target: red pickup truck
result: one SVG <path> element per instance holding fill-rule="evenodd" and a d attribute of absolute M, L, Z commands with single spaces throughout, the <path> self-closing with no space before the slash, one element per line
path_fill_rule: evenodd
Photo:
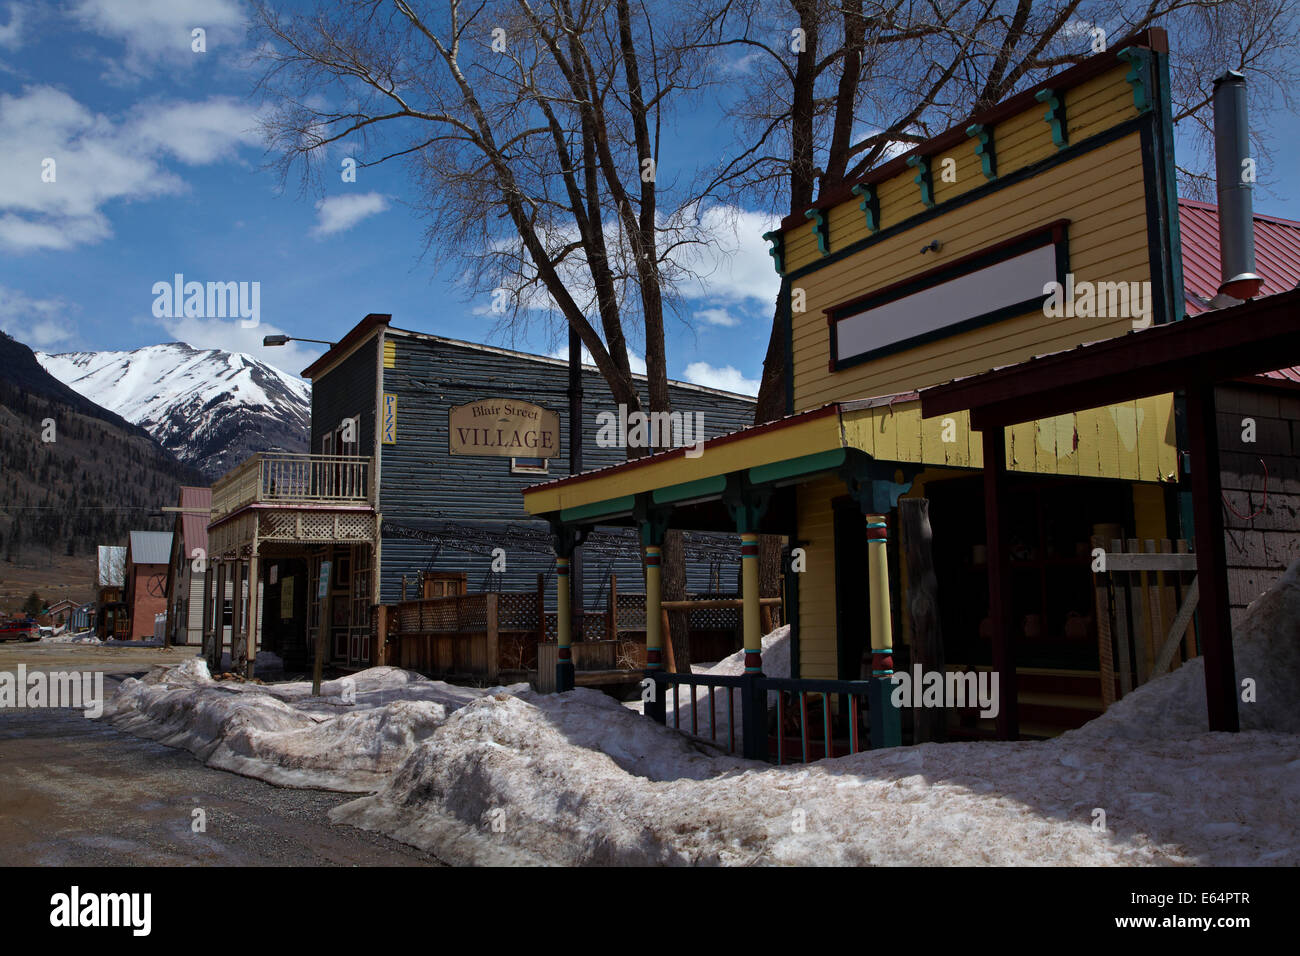
<path fill-rule="evenodd" d="M 0 621 L 0 641 L 10 641 L 14 640 L 29 641 L 35 641 L 39 639 L 39 630 L 36 620 L 28 618 L 29 619 L 18 619 L 7 621 Z"/>

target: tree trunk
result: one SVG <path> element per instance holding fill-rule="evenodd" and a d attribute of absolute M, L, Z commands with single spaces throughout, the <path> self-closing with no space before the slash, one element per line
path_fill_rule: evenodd
<path fill-rule="evenodd" d="M 899 514 L 907 571 L 908 608 L 911 630 L 911 662 L 921 665 L 923 673 L 945 673 L 945 663 L 939 613 L 937 579 L 934 568 L 932 531 L 928 515 L 928 499 L 900 498 Z M 918 707 L 913 710 L 913 738 L 916 743 L 931 741 L 942 742 L 947 740 L 947 711 L 945 707 L 932 708 Z M 920 687 L 913 687 L 913 694 L 919 694 Z"/>

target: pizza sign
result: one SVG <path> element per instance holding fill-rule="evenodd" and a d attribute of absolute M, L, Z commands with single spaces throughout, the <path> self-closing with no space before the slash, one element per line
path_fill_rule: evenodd
<path fill-rule="evenodd" d="M 558 456 L 560 426 L 558 413 L 534 404 L 505 399 L 485 399 L 451 408 L 449 415 L 449 450 L 452 455 L 503 457 L 549 458 Z"/>

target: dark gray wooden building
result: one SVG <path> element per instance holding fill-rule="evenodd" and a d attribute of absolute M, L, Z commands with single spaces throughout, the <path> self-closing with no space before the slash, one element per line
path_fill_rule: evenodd
<path fill-rule="evenodd" d="M 535 592 L 542 574 L 548 604 L 554 606 L 554 556 L 549 526 L 526 515 L 520 493 L 525 486 L 569 474 L 568 365 L 567 361 L 391 327 L 389 315 L 370 314 L 302 374 L 312 382 L 311 447 L 307 455 L 260 454 L 222 477 L 213 487 L 212 557 L 229 581 L 255 582 L 256 595 L 243 583 L 238 633 L 296 666 L 305 661 L 323 617 L 329 622 L 329 661 L 358 667 L 371 659 L 371 606 L 413 598 L 482 591 Z M 638 542 L 626 529 L 603 529 L 585 548 L 582 605 L 593 612 L 605 606 L 611 573 L 621 579 L 620 591 L 638 591 L 642 585 Z M 752 424 L 754 401 L 749 397 L 685 383 L 670 384 L 672 407 L 701 428 L 705 440 Z M 595 368 L 584 368 L 583 470 L 624 461 L 626 449 L 598 444 L 600 415 L 618 416 L 605 383 Z M 688 540 L 688 591 L 734 590 L 738 571 L 734 546 L 702 536 Z M 541 415 L 546 424 L 514 434 L 517 449 L 493 412 Z M 327 587 L 320 586 L 324 561 L 330 562 Z M 260 608 L 250 629 L 248 607 Z M 546 447 L 532 447 L 545 434 Z"/>

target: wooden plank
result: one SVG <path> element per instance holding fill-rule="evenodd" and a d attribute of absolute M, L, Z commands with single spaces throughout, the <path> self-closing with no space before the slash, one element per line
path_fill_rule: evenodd
<path fill-rule="evenodd" d="M 1197 656 L 1196 643 L 1196 632 L 1195 619 L 1193 618 L 1187 624 L 1183 649 L 1183 658 L 1184 662 Z M 1185 597 L 1190 586 L 1187 574 L 1182 572 L 1179 576 L 1181 594 Z M 1181 539 L 1176 543 L 1177 553 L 1184 555 L 1189 552 L 1189 543 L 1185 540 Z"/>
<path fill-rule="evenodd" d="M 1095 599 L 1101 690 L 1104 709 L 1108 709 L 1115 699 L 1114 684 L 1114 649 L 1111 631 L 1111 614 L 1106 573 L 1093 573 Z M 1092 536 L 1091 541 L 1092 549 L 1105 548 L 1100 536 Z"/>
<path fill-rule="evenodd" d="M 908 619 L 910 624 L 912 663 L 921 665 L 924 672 L 945 673 L 944 651 L 940 623 L 938 586 L 933 557 L 933 535 L 928 514 L 929 500 L 924 498 L 901 498 L 898 504 L 907 582 Z M 945 708 L 920 708 L 913 709 L 914 742 L 944 742 L 947 738 L 947 712 Z"/>
<path fill-rule="evenodd" d="M 1156 658 L 1153 674 L 1160 675 L 1167 671 L 1194 613 L 1199 600 L 1198 580 L 1194 578 L 1184 597 L 1184 602 L 1173 622 Z"/>
<path fill-rule="evenodd" d="M 1146 683 L 1150 676 L 1151 655 L 1149 648 L 1150 620 L 1145 598 L 1145 575 L 1140 571 L 1135 571 L 1131 574 L 1129 592 L 1133 610 L 1133 645 L 1139 685 Z M 1131 553 L 1136 553 L 1140 550 L 1139 541 L 1135 538 L 1128 538 L 1125 544 L 1126 550 Z"/>
<path fill-rule="evenodd" d="M 1159 651 L 1161 637 L 1165 631 L 1165 619 L 1160 584 L 1160 573 L 1153 570 L 1146 571 L 1148 611 L 1150 623 L 1147 638 L 1152 665 L 1151 678 L 1158 676 L 1162 673 L 1154 668 L 1154 663 Z M 1150 555 L 1156 553 L 1156 542 L 1150 538 L 1143 542 L 1143 551 Z"/>
<path fill-rule="evenodd" d="M 1121 571 L 1111 571 L 1115 604 L 1115 621 L 1117 633 L 1117 652 L 1120 671 L 1121 697 L 1132 691 L 1132 660 L 1130 646 L 1131 631 L 1130 626 L 1128 594 L 1128 585 L 1129 573 Z M 1123 542 L 1119 539 L 1113 539 L 1111 543 L 1111 552 L 1120 553 L 1123 549 Z"/>

